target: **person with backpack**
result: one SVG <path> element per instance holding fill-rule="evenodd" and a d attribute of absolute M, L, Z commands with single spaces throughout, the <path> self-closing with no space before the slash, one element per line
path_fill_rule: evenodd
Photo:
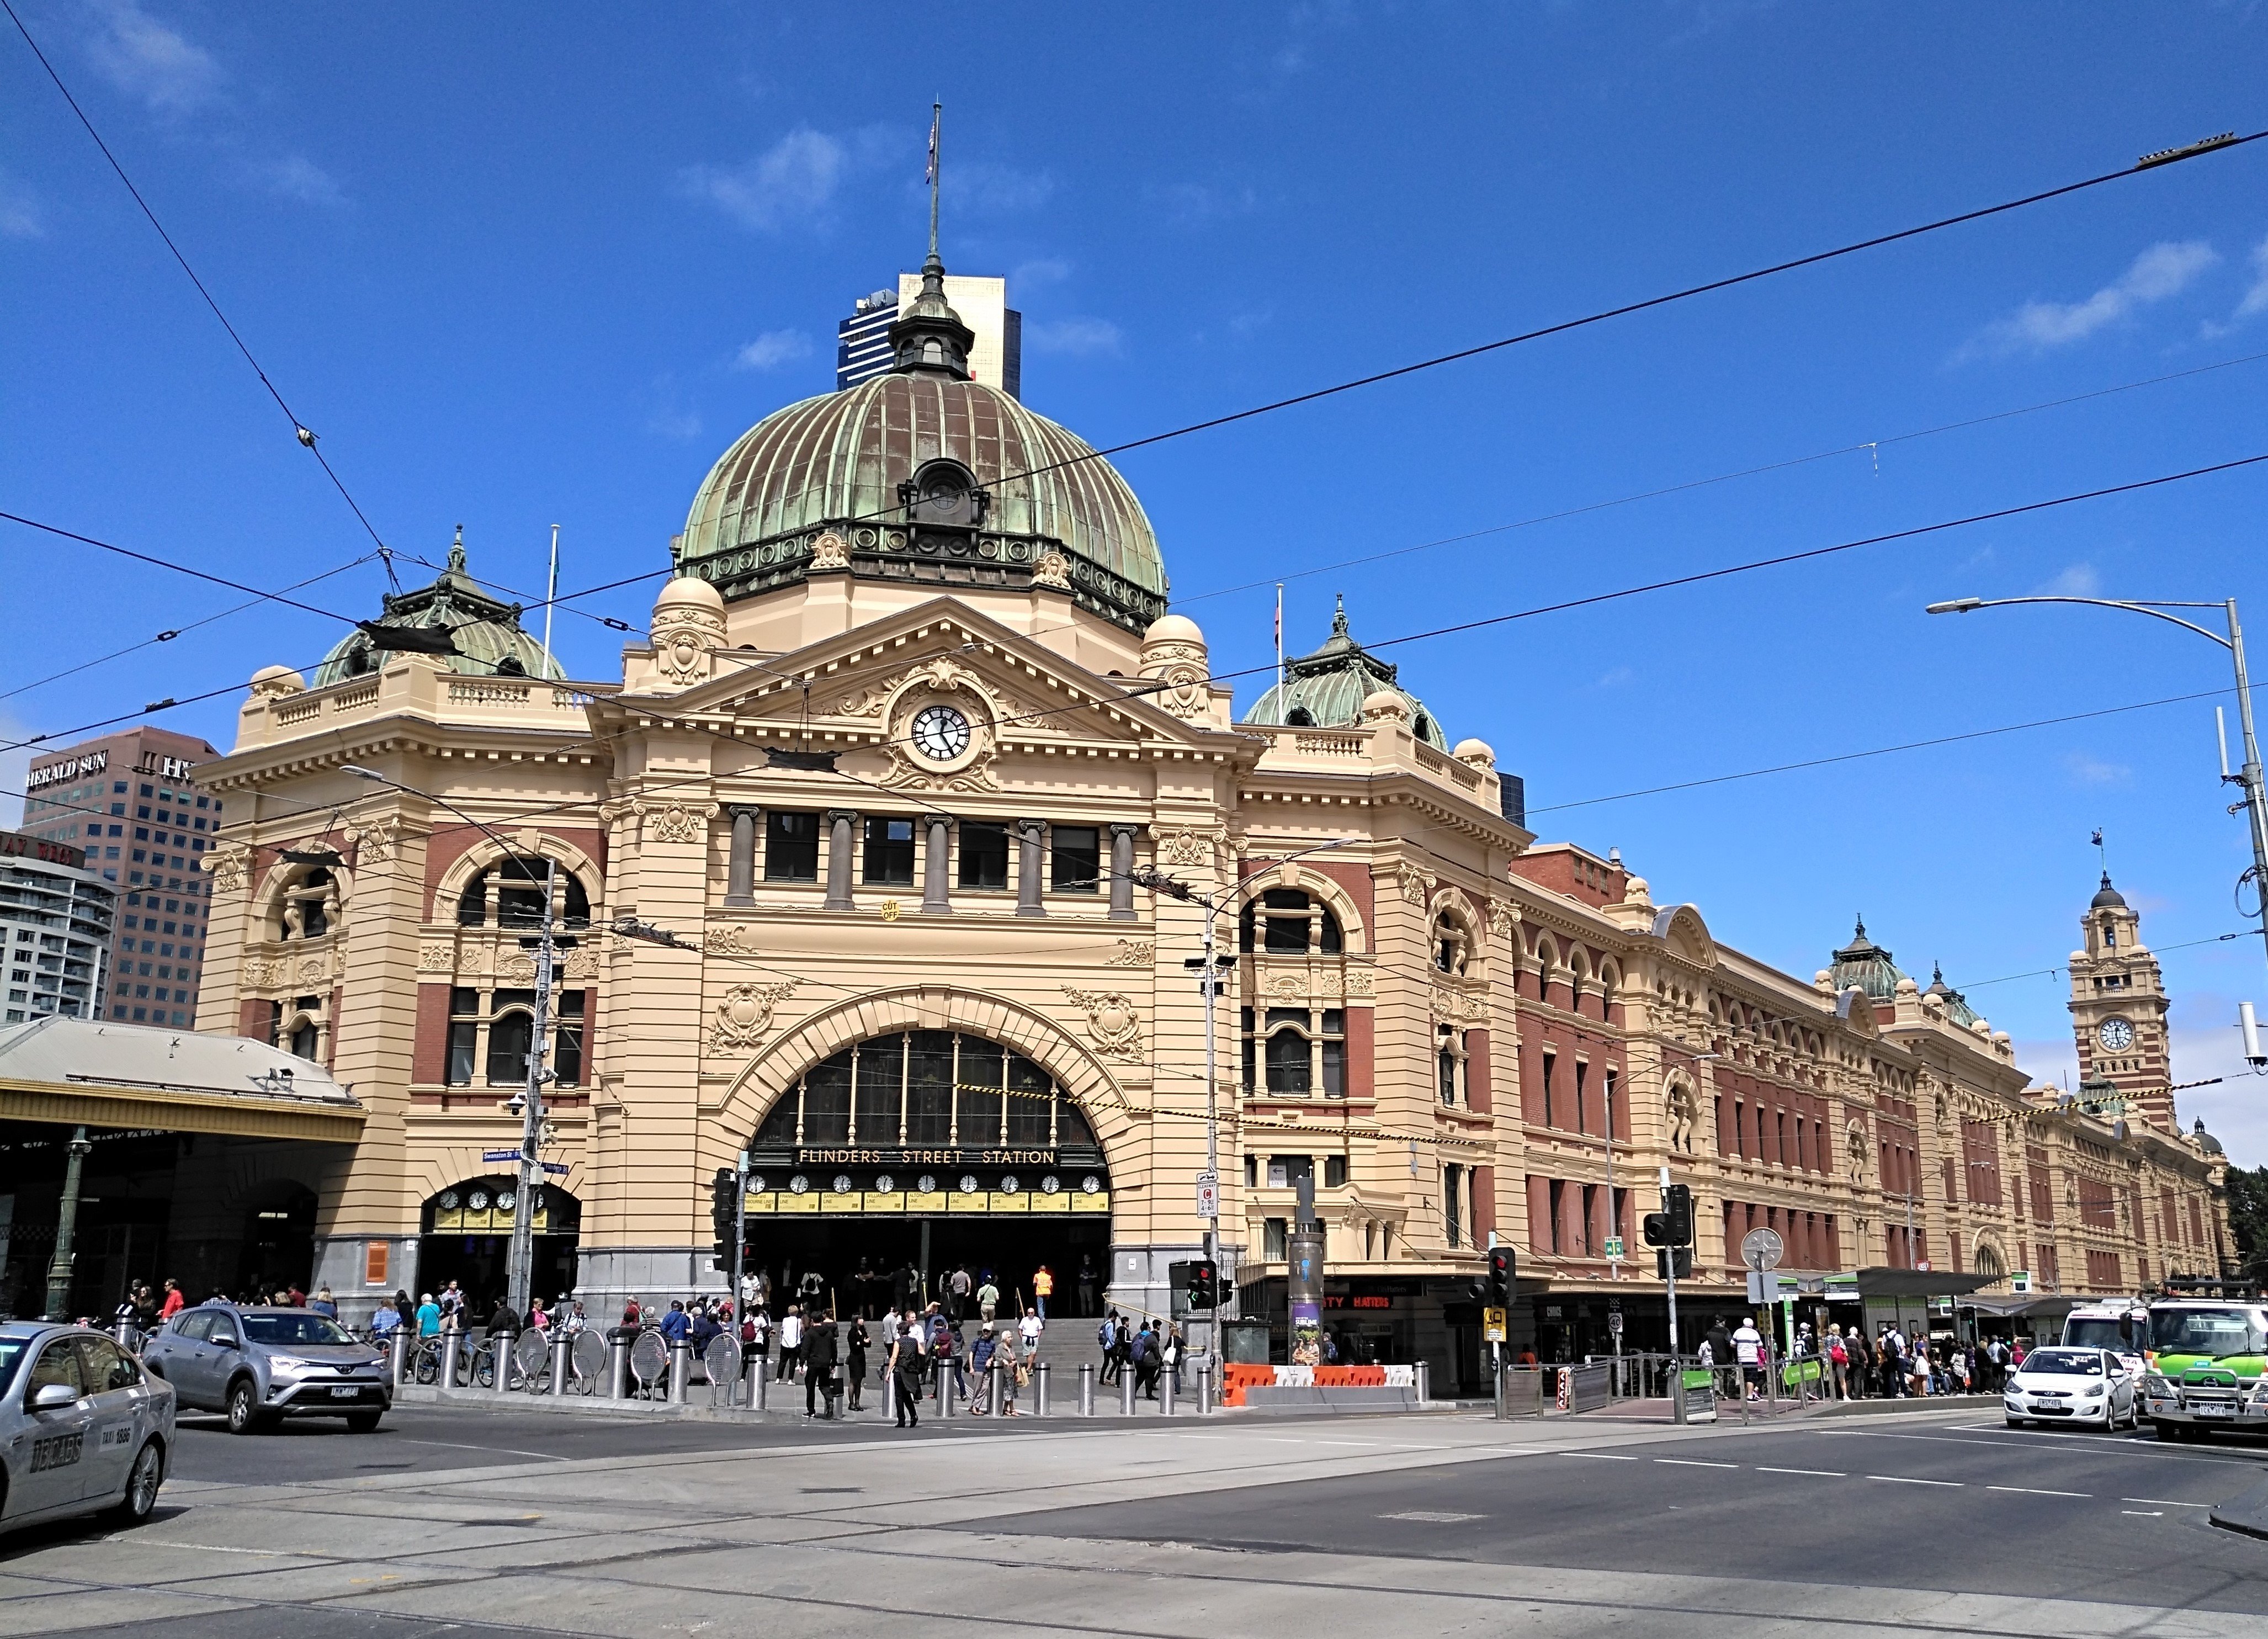
<path fill-rule="evenodd" d="M 1101 1366 L 1098 1379 L 1100 1384 L 1108 1384 L 1115 1382 L 1123 1365 L 1121 1348 L 1121 1321 L 1116 1310 L 1111 1310 L 1098 1327 L 1098 1340 L 1101 1352 Z"/>
<path fill-rule="evenodd" d="M 822 1310 L 815 1315 L 805 1337 L 804 1354 L 806 1363 L 806 1416 L 817 1414 L 830 1421 L 836 1419 L 836 1401 L 840 1389 L 836 1377 L 839 1341 L 837 1327 L 830 1314 Z"/>
<path fill-rule="evenodd" d="M 897 1329 L 887 1364 L 892 1381 L 897 1428 L 918 1427 L 918 1406 L 923 1386 L 924 1363 L 917 1325 L 909 1321 Z"/>
<path fill-rule="evenodd" d="M 1129 1360 L 1134 1370 L 1137 1392 L 1143 1398 L 1155 1399 L 1159 1360 L 1159 1346 L 1153 1321 L 1145 1316 L 1132 1340 L 1129 1351 Z"/>
<path fill-rule="evenodd" d="M 983 1385 L 989 1381 L 987 1375 L 999 1350 L 994 1324 L 986 1321 L 981 1326 L 979 1337 L 970 1351 L 969 1362 L 976 1384 Z M 970 1406 L 971 1414 L 980 1415 L 987 1414 L 986 1394 L 980 1390 Z"/>

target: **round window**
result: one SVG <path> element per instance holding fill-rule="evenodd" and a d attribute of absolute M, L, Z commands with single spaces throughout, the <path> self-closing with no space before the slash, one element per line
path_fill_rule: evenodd
<path fill-rule="evenodd" d="M 750 1192 L 762 1192 L 766 1187 L 765 1180 L 761 1174 L 751 1174 L 747 1179 L 747 1189 Z"/>

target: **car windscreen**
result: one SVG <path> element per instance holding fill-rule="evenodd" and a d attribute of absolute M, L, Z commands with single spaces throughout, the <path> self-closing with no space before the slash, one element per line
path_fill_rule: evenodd
<path fill-rule="evenodd" d="M 2268 1352 L 2268 1329 L 2264 1329 L 2259 1311 L 2234 1308 L 2154 1310 L 2151 1318 L 2151 1345 L 2160 1354 L 2198 1355 L 2217 1357 L 2255 1355 Z"/>
<path fill-rule="evenodd" d="M 329 1318 L 316 1314 L 266 1314 L 248 1313 L 241 1317 L 247 1341 L 272 1345 L 349 1345 L 355 1340 Z"/>
<path fill-rule="evenodd" d="M 2122 1333 L 2120 1321 L 2113 1318 L 2074 1318 L 2067 1319 L 2063 1341 L 2067 1346 L 2094 1348 L 2107 1348 L 2117 1352 L 2134 1353 L 2139 1347 L 2141 1326 L 2131 1323 L 2128 1332 Z"/>
<path fill-rule="evenodd" d="M 29 1340 L 18 1338 L 0 1338 L 0 1397 L 4 1397 L 11 1387 L 30 1347 Z"/>
<path fill-rule="evenodd" d="M 2100 1377 L 2104 1373 L 2102 1355 L 2094 1349 L 2042 1349 L 2034 1351 L 2022 1362 L 2021 1372 L 2024 1375 L 2063 1375 Z"/>

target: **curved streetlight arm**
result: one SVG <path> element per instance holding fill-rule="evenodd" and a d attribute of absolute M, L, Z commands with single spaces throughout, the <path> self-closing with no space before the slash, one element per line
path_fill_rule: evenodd
<path fill-rule="evenodd" d="M 2228 638 L 2165 611 L 2166 608 L 2227 608 L 2223 603 L 2177 602 L 2157 606 L 2139 602 L 2069 596 L 2039 595 L 1988 600 L 1967 598 L 1931 604 L 1925 609 L 1926 614 L 1964 614 L 1979 609 L 2024 604 L 2063 603 L 2088 605 L 2136 612 L 2165 620 L 2203 636 L 2226 649 L 2233 646 Z"/>

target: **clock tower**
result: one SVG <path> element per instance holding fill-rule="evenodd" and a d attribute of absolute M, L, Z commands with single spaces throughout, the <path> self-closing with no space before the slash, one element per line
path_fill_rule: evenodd
<path fill-rule="evenodd" d="M 2112 885 L 2107 871 L 2082 919 L 2082 947 L 2070 956 L 2071 1011 L 2082 1083 L 2110 1083 L 2127 1098 L 2131 1119 L 2138 1117 L 2167 1133 L 2176 1133 L 2166 1020 L 2168 1003 L 2157 961 L 2139 939 L 2139 917 Z"/>

